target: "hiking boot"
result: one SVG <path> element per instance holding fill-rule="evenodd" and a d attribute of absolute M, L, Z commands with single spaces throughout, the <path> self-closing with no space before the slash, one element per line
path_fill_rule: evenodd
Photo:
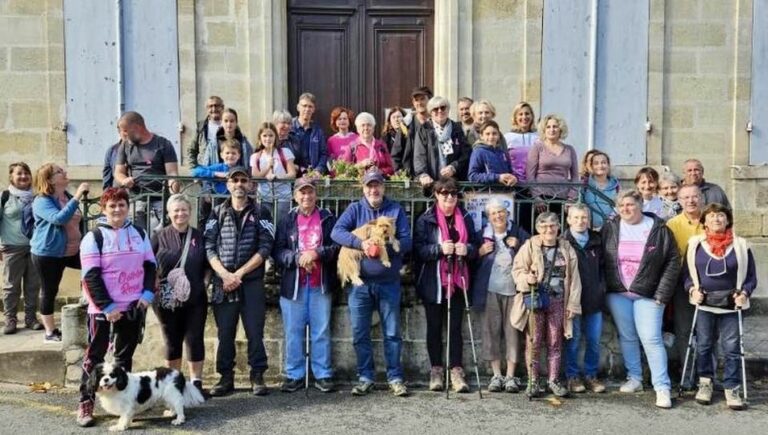
<path fill-rule="evenodd" d="M 266 396 L 269 392 L 263 378 L 263 373 L 256 373 L 251 376 L 252 394 L 256 396 Z"/>
<path fill-rule="evenodd" d="M 575 393 L 582 393 L 586 392 L 586 388 L 584 384 L 581 379 L 582 378 L 572 378 L 567 380 L 567 387 L 570 392 Z"/>
<path fill-rule="evenodd" d="M 304 379 L 296 379 L 286 378 L 283 382 L 281 386 L 281 391 L 287 393 L 292 393 L 299 390 L 305 386 Z"/>
<path fill-rule="evenodd" d="M 671 393 L 669 389 L 662 390 L 656 391 L 656 401 L 655 405 L 660 408 L 665 409 L 670 409 L 672 406 Z"/>
<path fill-rule="evenodd" d="M 83 427 L 91 427 L 96 423 L 93 416 L 94 408 L 94 400 L 86 400 L 79 402 L 78 407 L 78 413 L 77 422 L 78 426 Z"/>
<path fill-rule="evenodd" d="M 25 320 L 25 327 L 30 330 L 39 331 L 44 329 L 44 326 L 37 320 L 35 316 L 30 316 L 32 317 L 27 317 Z"/>
<path fill-rule="evenodd" d="M 742 410 L 746 408 L 746 404 L 740 394 L 740 387 L 736 387 L 731 389 L 727 388 L 724 389 L 726 403 L 729 408 L 733 410 Z"/>
<path fill-rule="evenodd" d="M 394 381 L 389 383 L 389 387 L 395 397 L 404 397 L 408 396 L 409 392 L 408 392 L 407 388 L 402 381 Z"/>
<path fill-rule="evenodd" d="M 499 375 L 494 375 L 491 379 L 488 387 L 488 391 L 491 392 L 501 392 L 504 386 L 505 379 L 503 376 Z"/>
<path fill-rule="evenodd" d="M 217 383 L 213 387 L 209 392 L 210 395 L 214 397 L 219 397 L 226 396 L 234 392 L 234 380 L 232 375 L 223 375 Z"/>
<path fill-rule="evenodd" d="M 634 393 L 643 391 L 643 386 L 641 381 L 634 379 L 629 378 L 624 384 L 622 384 L 619 391 L 623 393 Z"/>
<path fill-rule="evenodd" d="M 505 392 L 510 393 L 517 393 L 520 391 L 522 384 L 521 380 L 518 377 L 508 376 L 504 380 L 504 388 Z"/>
<path fill-rule="evenodd" d="M 606 386 L 600 381 L 596 378 L 586 377 L 584 383 L 587 389 L 594 393 L 604 393 L 606 390 Z"/>
<path fill-rule="evenodd" d="M 560 397 L 569 397 L 569 390 L 558 380 L 548 381 L 548 388 L 555 396 Z"/>
<path fill-rule="evenodd" d="M 329 393 L 335 391 L 335 385 L 331 378 L 323 378 L 321 379 L 317 379 L 314 384 L 315 388 L 324 393 Z"/>
<path fill-rule="evenodd" d="M 13 318 L 7 318 L 6 321 L 3 331 L 4 334 L 7 335 L 15 334 L 17 331 L 17 319 Z"/>
<path fill-rule="evenodd" d="M 468 393 L 470 389 L 469 390 L 469 386 L 465 380 L 465 375 L 463 369 L 460 367 L 453 367 L 450 374 L 451 385 L 453 389 L 456 393 Z"/>
<path fill-rule="evenodd" d="M 525 390 L 526 394 L 529 398 L 535 398 L 541 395 L 541 389 L 538 380 L 532 380 L 534 381 L 530 381 Z"/>
<path fill-rule="evenodd" d="M 713 391 L 713 386 L 712 379 L 703 377 L 699 378 L 699 387 L 695 397 L 696 402 L 702 405 L 709 405 L 711 402 Z"/>
<path fill-rule="evenodd" d="M 429 390 L 432 391 L 442 391 L 444 387 L 444 372 L 443 367 L 437 366 L 433 366 L 430 371 Z"/>
<path fill-rule="evenodd" d="M 45 334 L 44 339 L 44 343 L 49 344 L 57 344 L 61 342 L 62 340 L 62 334 L 59 329 L 54 329 L 51 334 Z"/>
<path fill-rule="evenodd" d="M 351 394 L 355 396 L 364 396 L 370 393 L 374 389 L 374 385 L 372 381 L 362 379 L 351 389 Z"/>

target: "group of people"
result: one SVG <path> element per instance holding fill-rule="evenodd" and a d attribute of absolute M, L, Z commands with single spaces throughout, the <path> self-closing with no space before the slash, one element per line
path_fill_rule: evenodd
<path fill-rule="evenodd" d="M 173 177 L 165 181 L 144 175 L 178 175 L 178 159 L 170 142 L 148 130 L 140 113 L 126 112 L 117 123 L 121 139 L 105 155 L 102 214 L 95 229 L 83 228 L 79 204 L 91 187 L 83 182 L 71 196 L 65 168 L 49 162 L 34 173 L 24 163 L 11 164 L 9 194 L 3 196 L 0 230 L 4 259 L 6 333 L 15 333 L 18 298 L 24 289 L 26 327 L 45 330 L 45 342 L 62 340 L 53 318 L 54 301 L 65 267 L 81 269 L 83 289 L 88 301 L 88 337 L 78 418 L 80 426 L 93 425 L 94 392 L 88 388 L 89 371 L 103 360 L 112 341 L 115 361 L 130 370 L 146 308 L 153 306 L 163 329 L 167 366 L 179 369 L 185 343 L 191 381 L 202 390 L 205 321 L 210 303 L 217 328 L 216 370 L 221 378 L 206 394 L 219 397 L 234 391 L 235 336 L 240 319 L 246 334 L 252 393 L 268 394 L 264 379 L 268 358 L 263 342 L 266 306 L 264 284 L 265 262 L 271 258 L 280 273 L 280 303 L 285 334 L 285 379 L 280 390 L 291 393 L 305 386 L 304 335 L 308 324 L 313 385 L 322 392 L 334 391 L 330 328 L 331 295 L 337 287 L 338 252 L 343 248 L 362 251 L 360 285 L 352 284 L 346 291 L 358 377 L 351 394 L 364 396 L 373 390 L 375 372 L 371 332 L 373 311 L 379 312 L 388 384 L 395 397 L 408 395 L 401 362 L 400 310 L 402 265 L 412 259 L 417 292 L 425 309 L 430 390 L 470 391 L 463 369 L 462 312 L 471 308 L 482 315 L 482 356 L 493 369 L 488 390 L 541 394 L 539 354 L 547 350 L 546 387 L 557 396 L 606 389 L 598 377 L 604 311 L 610 313 L 617 328 L 627 375 L 622 392 L 643 391 L 640 345 L 646 353 L 659 408 L 672 406 L 664 331 L 675 332 L 678 352 L 684 353 L 695 306 L 701 307 L 696 325 L 700 403 L 710 403 L 715 372 L 712 355 L 718 334 L 726 359 L 724 386 L 729 407 L 741 409 L 738 337 L 735 308 L 746 308 L 756 284 L 754 259 L 747 243 L 732 233 L 733 218 L 723 189 L 704 180 L 701 161 L 685 161 L 683 183 L 671 174 L 643 167 L 635 179 L 636 190 L 623 190 L 610 171 L 610 157 L 604 152 L 590 149 L 579 164 L 575 148 L 563 142 L 569 129 L 558 115 L 545 115 L 535 128 L 533 108 L 523 101 L 514 108 L 511 133 L 502 134 L 490 101 L 459 100 L 460 122 L 449 119 L 450 102 L 421 86 L 412 92 L 413 110 L 390 109 L 378 140 L 373 115 L 336 107 L 330 116 L 334 135 L 328 138 L 312 119 L 316 100 L 310 93 L 300 96 L 295 119 L 286 111 L 275 111 L 273 122 L 260 124 L 255 148 L 238 128 L 237 112 L 211 96 L 188 153 L 193 174 L 206 179 L 207 188 L 227 199 L 210 202 L 198 229 L 190 220 L 194 206 Z M 328 160 L 345 159 L 362 169 L 362 196 L 338 216 L 319 206 L 315 174 L 328 172 Z M 460 181 L 510 186 L 528 180 L 534 203 L 518 205 L 517 215 L 498 200 L 487 202 L 483 227 L 477 228 L 461 203 Z M 386 196 L 386 178 L 401 170 L 428 189 L 435 202 L 410 226 L 404 207 Z M 397 245 L 359 236 L 356 230 L 380 218 L 388 218 Z M 173 195 L 163 204 L 160 196 L 144 195 L 134 202 L 130 193 L 158 192 L 166 181 Z M 38 284 L 42 288 L 41 325 L 35 315 Z M 528 384 L 517 376 L 524 348 Z M 442 351 L 444 325 L 452 337 L 446 353 Z M 583 368 L 578 359 L 582 338 L 586 341 Z M 575 183 L 583 187 L 581 201 L 577 203 Z M 565 355 L 565 383 L 559 372 Z M 171 225 L 161 227 L 166 212 Z M 253 178 L 272 180 L 255 185 Z"/>

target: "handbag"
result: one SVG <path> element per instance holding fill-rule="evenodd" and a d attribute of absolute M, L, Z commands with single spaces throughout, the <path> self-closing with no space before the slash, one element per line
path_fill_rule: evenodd
<path fill-rule="evenodd" d="M 735 309 L 735 301 L 733 297 L 735 290 L 722 290 L 720 291 L 708 291 L 704 292 L 704 300 L 703 305 L 731 310 Z"/>
<path fill-rule="evenodd" d="M 523 302 L 526 309 L 533 311 L 539 311 L 547 309 L 550 303 L 549 286 L 548 284 L 550 279 L 552 270 L 556 261 L 559 248 L 559 241 L 555 248 L 552 264 L 547 273 L 543 281 L 537 285 L 537 290 L 533 292 L 524 293 L 523 298 Z M 532 251 L 532 244 L 531 246 L 531 253 Z"/>
<path fill-rule="evenodd" d="M 192 231 L 190 227 L 187 232 L 182 255 L 176 265 L 160 283 L 159 297 L 158 302 L 161 308 L 165 309 L 172 310 L 180 306 L 189 299 L 190 291 L 190 284 L 184 269 L 186 262 L 190 244 Z"/>

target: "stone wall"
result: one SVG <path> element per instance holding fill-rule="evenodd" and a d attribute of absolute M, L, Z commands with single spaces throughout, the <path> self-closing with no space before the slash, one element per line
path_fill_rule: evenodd
<path fill-rule="evenodd" d="M 416 298 L 414 288 L 409 285 L 404 287 L 403 304 L 401 309 L 402 361 L 407 381 L 412 384 L 425 384 L 430 365 L 426 347 L 426 322 L 423 307 Z M 344 382 L 356 380 L 356 362 L 346 300 L 339 294 L 334 296 L 334 305 L 332 313 L 332 358 L 337 380 Z M 264 334 L 264 341 L 269 360 L 269 369 L 266 374 L 267 380 L 276 381 L 282 378 L 284 363 L 284 334 L 276 287 L 268 286 L 268 304 Z M 144 339 L 135 352 L 134 365 L 137 371 L 164 365 L 164 353 L 165 347 L 159 323 L 153 312 L 148 312 Z M 82 352 L 78 352 L 78 346 L 84 346 L 83 335 L 85 327 L 81 309 L 80 317 L 70 308 L 64 308 L 62 319 L 63 327 L 70 329 L 78 318 L 81 323 L 79 331 L 65 331 L 65 356 L 67 363 L 67 383 L 72 386 L 79 382 Z M 601 373 L 619 377 L 624 371 L 613 323 L 606 320 L 602 336 Z M 206 361 L 203 373 L 208 380 L 215 381 L 218 376 L 215 371 L 216 328 L 212 310 L 209 309 L 205 330 Z M 236 378 L 241 382 L 248 382 L 247 341 L 241 325 L 237 334 Z M 384 382 L 386 365 L 383 356 L 383 345 L 378 315 L 374 313 L 372 334 L 377 375 Z M 464 316 L 464 368 L 470 374 L 474 368 L 468 327 Z M 481 314 L 472 310 L 473 329 L 479 358 L 481 358 Z M 488 364 L 480 359 L 480 374 L 484 377 L 491 374 Z M 525 366 L 521 360 L 518 371 L 521 376 L 525 374 Z M 546 373 L 546 362 L 542 366 L 542 373 Z"/>

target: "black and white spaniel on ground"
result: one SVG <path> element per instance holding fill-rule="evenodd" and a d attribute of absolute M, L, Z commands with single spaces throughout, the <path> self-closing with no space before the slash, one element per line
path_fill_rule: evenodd
<path fill-rule="evenodd" d="M 121 431 L 127 429 L 135 415 L 151 408 L 160 401 L 164 402 L 169 408 L 164 415 L 176 417 L 170 422 L 175 426 L 185 422 L 184 408 L 199 405 L 204 402 L 204 398 L 200 392 L 191 382 L 187 382 L 182 373 L 176 370 L 163 367 L 150 371 L 134 373 L 128 373 L 122 367 L 109 363 L 96 365 L 90 373 L 89 386 L 96 394 L 104 410 L 113 415 L 120 417 L 117 423 L 110 427 L 110 431 Z"/>

